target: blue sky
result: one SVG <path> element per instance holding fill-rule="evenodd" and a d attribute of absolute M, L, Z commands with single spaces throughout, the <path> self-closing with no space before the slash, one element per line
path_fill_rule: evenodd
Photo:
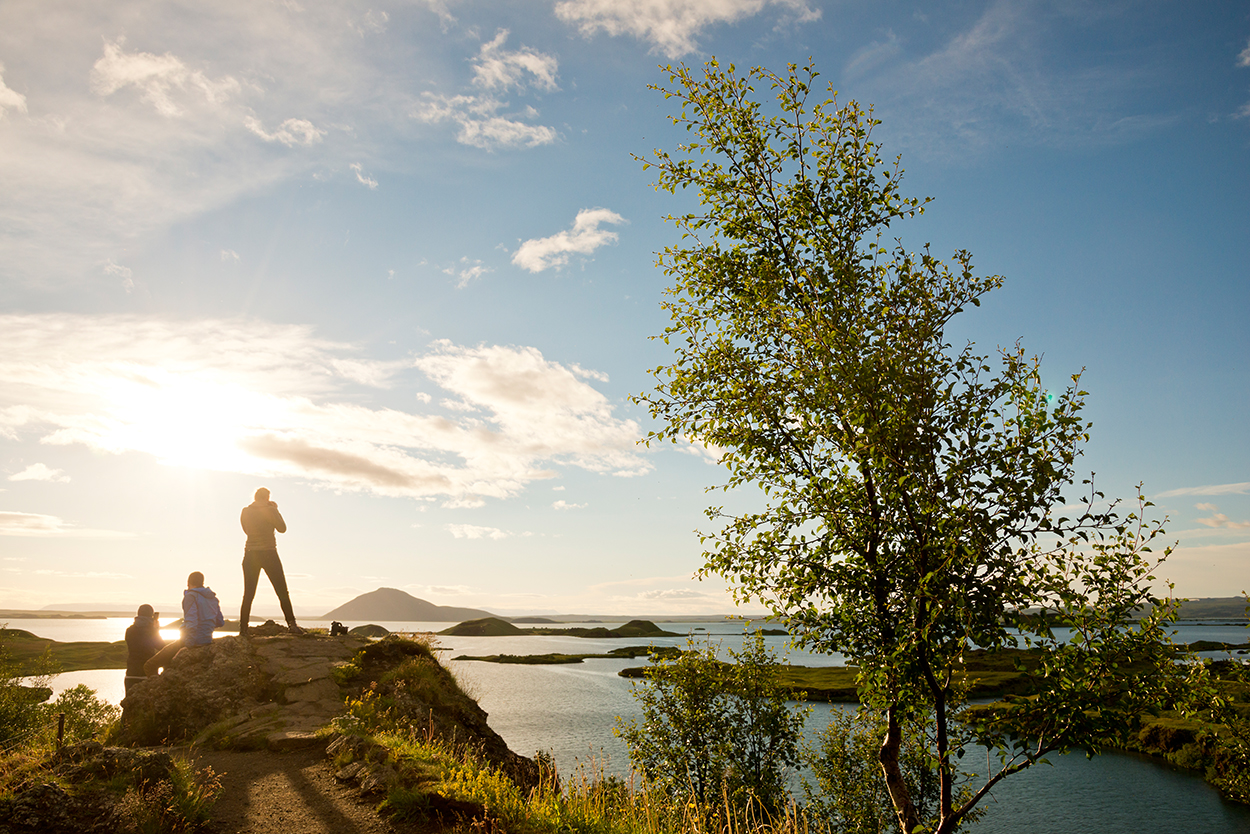
<path fill-rule="evenodd" d="M 886 152 L 903 154 L 904 191 L 935 198 L 926 215 L 897 229 L 909 249 L 971 250 L 978 268 L 1007 282 L 950 334 L 987 349 L 1021 340 L 1059 386 L 1082 367 L 1094 429 L 1083 463 L 1107 494 L 1129 497 L 1140 480 L 1180 546 L 1162 571 L 1184 596 L 1228 596 L 1250 587 L 1250 373 L 1250 8 L 1239 2 L 819 2 L 808 0 L 565 0 L 553 2 L 78 2 L 11 0 L 0 7 L 0 608 L 34 608 L 56 603 L 171 604 L 190 570 L 201 569 L 231 611 L 241 591 L 239 510 L 264 483 L 291 525 L 280 544 L 298 612 L 317 614 L 382 585 L 440 603 L 515 612 L 642 614 L 725 612 L 732 606 L 722 583 L 692 580 L 702 555 L 695 533 L 721 471 L 693 448 L 640 448 L 650 418 L 628 398 L 650 387 L 647 369 L 664 361 L 657 252 L 677 239 L 662 217 L 691 203 L 656 192 L 636 156 L 682 142 L 656 85 L 664 62 L 783 66 L 810 58 L 841 97 L 874 105 Z"/>

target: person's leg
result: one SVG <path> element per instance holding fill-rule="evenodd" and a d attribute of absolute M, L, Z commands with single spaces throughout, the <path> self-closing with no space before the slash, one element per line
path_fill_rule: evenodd
<path fill-rule="evenodd" d="M 297 629 L 296 620 L 290 600 L 289 592 L 280 558 L 275 550 L 267 553 L 263 565 L 265 571 L 279 600 L 282 611 L 288 625 L 293 631 Z"/>
<path fill-rule="evenodd" d="M 158 674 L 160 669 L 169 664 L 183 646 L 182 640 L 176 640 L 170 642 L 163 648 L 144 663 L 144 670 L 147 676 L 152 676 Z"/>
<path fill-rule="evenodd" d="M 239 614 L 240 635 L 246 635 L 252 603 L 257 589 L 261 566 L 258 551 L 245 552 L 242 565 L 244 580 L 244 592 Z"/>

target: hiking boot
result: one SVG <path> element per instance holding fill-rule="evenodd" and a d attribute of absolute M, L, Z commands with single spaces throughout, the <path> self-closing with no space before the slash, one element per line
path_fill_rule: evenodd
<path fill-rule="evenodd" d="M 297 636 L 302 635 L 306 633 L 303 629 L 293 622 L 288 624 L 288 629 L 291 634 Z"/>

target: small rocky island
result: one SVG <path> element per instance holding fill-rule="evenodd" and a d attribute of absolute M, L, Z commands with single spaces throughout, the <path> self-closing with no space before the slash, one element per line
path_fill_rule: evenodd
<path fill-rule="evenodd" d="M 559 628 L 547 627 L 521 628 L 496 616 L 465 621 L 438 633 L 453 636 L 569 636 L 588 638 L 622 638 L 677 637 L 683 635 L 662 630 L 652 622 L 645 620 L 633 620 L 615 629 L 600 627 L 589 628 L 581 627 Z"/>

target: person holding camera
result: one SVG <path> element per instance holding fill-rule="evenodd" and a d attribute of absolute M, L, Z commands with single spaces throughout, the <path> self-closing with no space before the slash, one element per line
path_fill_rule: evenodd
<path fill-rule="evenodd" d="M 244 593 L 240 611 L 240 637 L 247 637 L 251 606 L 256 592 L 261 570 L 266 573 L 276 593 L 290 632 L 297 635 L 304 633 L 296 622 L 282 565 L 276 547 L 276 533 L 285 533 L 287 528 L 275 502 L 270 500 L 270 491 L 263 486 L 256 490 L 253 503 L 243 508 L 240 518 L 241 524 L 247 536 L 242 564 L 244 579 Z"/>
<path fill-rule="evenodd" d="M 125 640 L 127 647 L 127 665 L 124 680 L 125 694 L 129 696 L 132 686 L 147 675 L 143 665 L 165 647 L 165 642 L 160 633 L 159 615 L 150 604 L 144 604 L 139 607 L 133 624 L 126 629 Z"/>

